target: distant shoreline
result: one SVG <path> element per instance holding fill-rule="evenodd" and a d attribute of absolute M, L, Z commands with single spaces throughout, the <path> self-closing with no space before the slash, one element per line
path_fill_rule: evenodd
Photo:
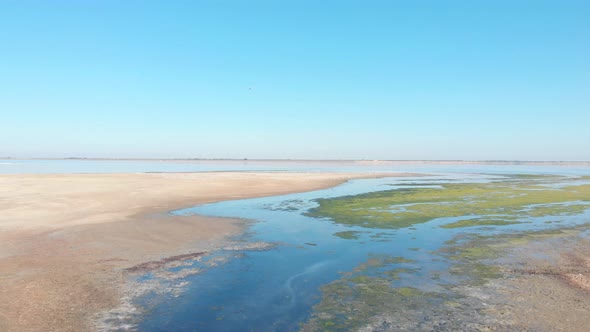
<path fill-rule="evenodd" d="M 35 160 L 70 161 L 142 161 L 165 162 L 199 163 L 222 162 L 238 162 L 287 163 L 344 163 L 372 165 L 403 164 L 433 164 L 456 165 L 533 165 L 568 166 L 590 166 L 590 161 L 572 161 L 548 160 L 542 161 L 520 160 L 367 160 L 361 159 L 357 160 L 351 159 L 328 159 L 324 160 L 314 159 L 234 159 L 214 158 L 210 159 L 206 158 L 97 158 L 93 157 L 47 158 L 28 158 L 0 157 L 0 160 Z"/>

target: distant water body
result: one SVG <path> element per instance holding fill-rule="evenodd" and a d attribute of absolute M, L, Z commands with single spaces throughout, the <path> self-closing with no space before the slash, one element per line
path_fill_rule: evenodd
<path fill-rule="evenodd" d="M 527 174 L 534 173 L 579 175 L 586 174 L 590 168 L 590 163 L 582 164 L 553 165 L 549 164 L 532 164 L 464 163 L 432 162 L 400 162 L 340 161 L 300 161 L 278 160 L 274 161 L 256 160 L 107 160 L 81 159 L 43 159 L 27 160 L 5 159 L 0 161 L 0 174 L 48 174 L 89 173 L 135 173 L 158 172 L 225 172 L 229 171 L 300 172 L 407 172 L 430 173 L 487 173 L 496 174 L 519 173 Z"/>

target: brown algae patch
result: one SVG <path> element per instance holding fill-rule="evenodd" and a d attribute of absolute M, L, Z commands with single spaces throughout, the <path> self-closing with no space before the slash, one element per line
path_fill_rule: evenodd
<path fill-rule="evenodd" d="M 192 253 L 167 257 L 163 259 L 156 261 L 151 261 L 139 264 L 129 268 L 124 269 L 126 272 L 135 273 L 145 273 L 154 270 L 162 268 L 166 266 L 170 266 L 174 263 L 176 263 L 175 266 L 181 266 L 177 264 L 180 262 L 187 261 L 190 265 L 194 261 L 199 260 L 203 256 L 207 254 L 207 252 L 196 252 Z"/>
<path fill-rule="evenodd" d="M 534 217 L 574 215 L 584 212 L 590 207 L 590 184 L 576 184 L 575 179 L 568 179 L 567 186 L 558 187 L 554 186 L 564 181 L 564 177 L 550 176 L 516 175 L 499 181 L 486 183 L 442 183 L 439 188 L 403 188 L 357 195 L 323 199 L 317 199 L 318 206 L 310 210 L 307 215 L 320 218 L 331 218 L 335 223 L 372 228 L 387 228 L 391 229 L 402 228 L 444 217 L 467 218 L 467 219 L 447 224 L 441 227 L 450 228 L 491 225 L 498 226 L 519 223 L 523 219 Z"/>

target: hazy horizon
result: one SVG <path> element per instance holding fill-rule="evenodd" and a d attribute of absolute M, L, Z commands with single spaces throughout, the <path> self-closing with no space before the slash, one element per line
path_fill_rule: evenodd
<path fill-rule="evenodd" d="M 590 20 L 590 2 L 584 1 L 440 1 L 248 1 L 99 1 L 1 1 L 0 26 L 5 33 L 0 36 L 0 157 L 27 158 L 150 158 L 352 160 L 577 161 L 590 161 Z"/>
<path fill-rule="evenodd" d="M 590 160 L 579 160 L 575 161 L 569 160 L 488 160 L 482 159 L 478 160 L 458 159 L 298 159 L 294 158 L 276 159 L 226 158 L 151 158 L 131 157 L 125 158 L 107 157 L 103 158 L 99 157 L 24 157 L 20 158 L 7 156 L 0 156 L 0 160 L 63 160 L 82 161 L 86 160 L 91 161 L 95 160 L 100 161 L 140 161 L 144 160 L 149 161 L 229 161 L 242 162 L 246 161 L 259 162 L 379 162 L 410 163 L 414 162 L 423 163 L 508 163 L 562 163 L 583 164 L 590 163 Z"/>

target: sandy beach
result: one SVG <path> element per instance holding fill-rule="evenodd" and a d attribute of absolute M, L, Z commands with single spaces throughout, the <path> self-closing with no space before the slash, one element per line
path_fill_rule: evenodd
<path fill-rule="evenodd" d="M 227 173 L 98 174 L 44 175 L 0 175 L 0 297 L 7 300 L 0 301 L 0 331 L 76 331 L 92 329 L 92 321 L 97 313 L 116 306 L 121 298 L 121 286 L 126 280 L 125 269 L 177 255 L 189 255 L 218 248 L 224 244 L 228 236 L 240 234 L 244 230 L 245 221 L 196 216 L 186 217 L 168 215 L 168 211 L 215 201 L 265 196 L 315 190 L 334 186 L 351 179 L 383 176 L 387 174 L 301 173 Z"/>

